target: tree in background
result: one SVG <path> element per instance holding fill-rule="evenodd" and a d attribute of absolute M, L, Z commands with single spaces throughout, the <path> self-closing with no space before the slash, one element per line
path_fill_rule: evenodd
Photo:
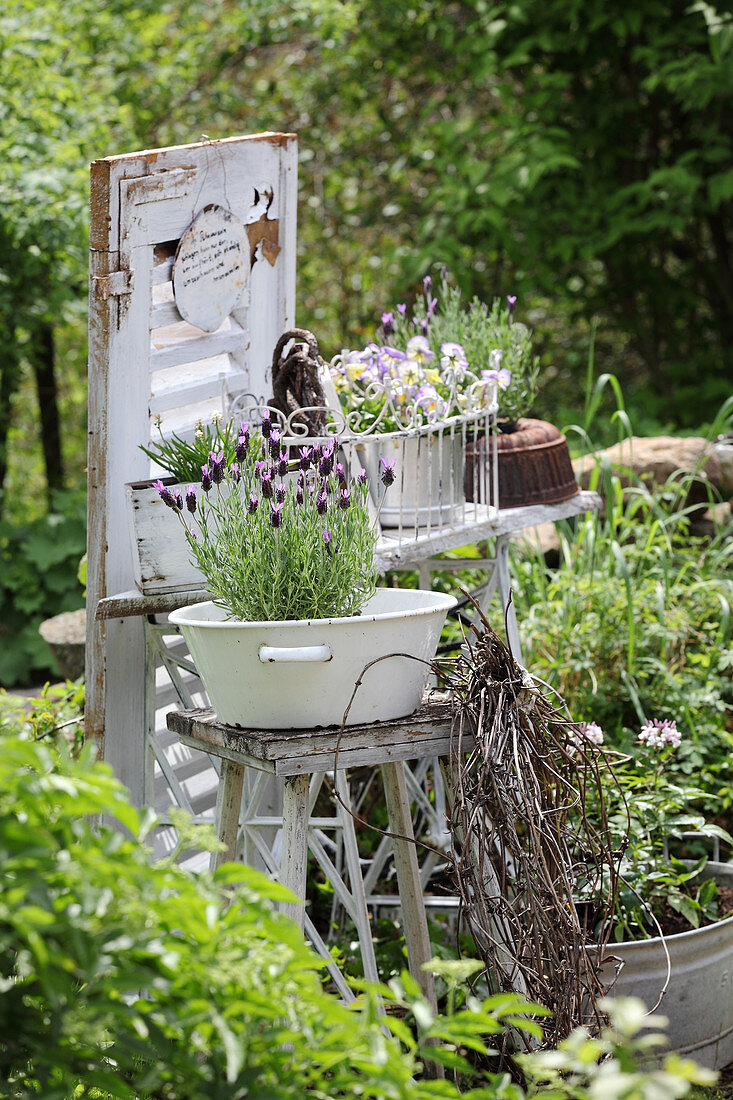
<path fill-rule="evenodd" d="M 7 0 L 0 11 L 2 78 L 0 85 L 0 477 L 3 481 L 13 397 L 23 376 L 36 376 L 48 486 L 62 482 L 62 451 L 73 446 L 76 469 L 83 438 L 66 441 L 54 412 L 56 380 L 83 373 L 83 337 L 58 372 L 57 346 L 69 316 L 80 317 L 86 292 L 87 163 L 107 153 L 265 129 L 296 130 L 301 138 L 298 321 L 314 328 L 329 353 L 364 337 L 383 308 L 404 297 L 432 262 L 449 264 L 465 292 L 487 297 L 515 291 L 545 350 L 546 372 L 572 394 L 585 351 L 576 339 L 593 316 L 618 359 L 609 363 L 657 418 L 690 425 L 710 416 L 729 387 L 733 317 L 731 129 L 726 115 L 733 81 L 731 10 L 688 1 L 518 0 L 425 0 L 397 5 L 388 0 L 200 1 L 162 6 L 158 0 L 67 0 Z"/>
<path fill-rule="evenodd" d="M 517 0 L 492 4 L 483 0 L 430 0 L 412 5 L 360 0 L 352 26 L 316 74 L 316 100 L 331 107 L 314 125 L 320 147 L 335 147 L 342 206 L 354 205 L 339 227 L 390 224 L 394 244 L 382 253 L 382 274 L 398 260 L 403 283 L 436 259 L 449 263 L 466 289 L 486 295 L 515 290 L 525 299 L 545 298 L 560 325 L 595 316 L 615 331 L 626 352 L 625 382 L 635 382 L 655 415 L 693 426 L 713 414 L 730 389 L 733 339 L 733 130 L 729 124 L 733 76 L 733 21 L 730 10 L 684 0 L 642 0 L 609 5 L 599 0 Z"/>
<path fill-rule="evenodd" d="M 290 5 L 288 20 L 269 20 L 254 4 L 238 6 L 223 0 L 188 0 L 187 4 L 162 6 L 158 0 L 67 0 L 61 7 L 53 0 L 6 0 L 0 10 L 0 329 L 2 375 L 0 379 L 0 516 L 2 511 L 14 398 L 25 373 L 34 377 L 49 507 L 52 493 L 64 484 L 64 450 L 57 395 L 57 340 L 60 329 L 83 308 L 87 293 L 88 165 L 93 158 L 152 145 L 200 140 L 203 129 L 226 133 L 231 119 L 222 116 L 217 104 L 217 83 L 233 52 L 285 37 L 286 26 L 293 35 L 313 5 Z M 84 363 L 63 364 L 65 370 L 84 370 Z"/>

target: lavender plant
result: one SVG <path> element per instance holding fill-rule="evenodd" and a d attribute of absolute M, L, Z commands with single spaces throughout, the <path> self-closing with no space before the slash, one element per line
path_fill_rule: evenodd
<path fill-rule="evenodd" d="M 358 412 L 365 423 L 378 422 L 382 430 L 395 430 L 413 421 L 417 410 L 418 423 L 439 415 L 442 419 L 489 403 L 499 390 L 499 413 L 511 420 L 528 411 L 537 391 L 539 359 L 532 355 L 531 333 L 525 325 L 514 320 L 517 297 L 510 294 L 505 302 L 496 298 L 490 308 L 476 297 L 465 307 L 460 292 L 444 270 L 435 293 L 430 275 L 423 280 L 423 292 L 410 317 L 404 303 L 382 314 L 377 339 L 362 350 L 345 352 L 331 363 L 331 375 L 341 400 L 349 411 Z M 391 405 L 386 418 L 383 411 L 386 404 Z"/>
<path fill-rule="evenodd" d="M 281 435 L 265 411 L 260 431 L 241 424 L 232 460 L 228 461 L 223 450 L 211 452 L 202 467 L 198 486 L 190 486 L 183 495 L 159 482 L 154 483 L 164 502 L 176 512 L 182 524 L 191 555 L 205 577 L 214 602 L 226 610 L 230 617 L 247 621 L 276 621 L 356 615 L 375 591 L 377 573 L 374 564 L 375 533 L 368 507 L 369 487 L 365 470 L 350 478 L 338 458 L 335 439 L 301 447 L 295 459 L 283 448 Z M 386 487 L 394 480 L 394 471 L 385 464 L 381 476 Z"/>

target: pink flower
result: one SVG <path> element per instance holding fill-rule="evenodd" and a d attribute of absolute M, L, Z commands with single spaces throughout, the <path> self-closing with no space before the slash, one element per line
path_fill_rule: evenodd
<path fill-rule="evenodd" d="M 586 723 L 582 721 L 579 725 L 584 736 L 587 740 L 596 745 L 601 745 L 604 741 L 604 733 L 601 727 L 595 722 Z"/>
<path fill-rule="evenodd" d="M 673 749 L 679 747 L 681 740 L 681 734 L 677 729 L 675 720 L 665 720 L 654 719 L 644 723 L 638 736 L 638 740 L 647 747 L 660 749 L 668 746 Z"/>

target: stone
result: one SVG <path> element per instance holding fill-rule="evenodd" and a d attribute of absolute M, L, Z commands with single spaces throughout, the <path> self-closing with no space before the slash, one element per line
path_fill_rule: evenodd
<path fill-rule="evenodd" d="M 695 473 L 695 480 L 690 484 L 686 500 L 686 505 L 709 506 L 709 484 L 720 493 L 726 495 L 726 484 L 720 460 L 713 444 L 701 437 L 660 436 L 656 437 L 630 437 L 606 449 L 608 461 L 624 487 L 633 484 L 638 478 L 650 487 L 662 487 L 671 476 L 679 471 L 688 474 Z M 573 467 L 577 478 L 583 488 L 588 488 L 597 459 L 602 452 L 595 452 L 574 460 Z"/>

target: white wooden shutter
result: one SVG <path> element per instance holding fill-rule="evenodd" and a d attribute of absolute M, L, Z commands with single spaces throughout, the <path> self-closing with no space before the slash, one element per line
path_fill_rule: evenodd
<path fill-rule="evenodd" d="M 273 349 L 281 333 L 294 325 L 297 175 L 297 147 L 295 135 L 270 133 L 111 157 L 94 162 L 91 169 L 88 526 L 87 732 L 98 741 L 103 755 L 141 803 L 144 746 L 146 657 L 142 618 L 128 617 L 101 622 L 94 619 L 98 600 L 133 590 L 134 578 L 124 484 L 150 476 L 150 462 L 138 447 L 157 436 L 155 418 L 161 416 L 164 428 L 190 434 L 197 419 L 222 410 L 223 396 L 247 392 L 260 401 L 270 396 L 269 371 Z M 215 333 L 206 333 L 182 320 L 174 303 L 171 281 L 172 260 L 178 240 L 199 212 L 211 204 L 222 206 L 245 224 L 253 261 L 242 300 Z"/>

